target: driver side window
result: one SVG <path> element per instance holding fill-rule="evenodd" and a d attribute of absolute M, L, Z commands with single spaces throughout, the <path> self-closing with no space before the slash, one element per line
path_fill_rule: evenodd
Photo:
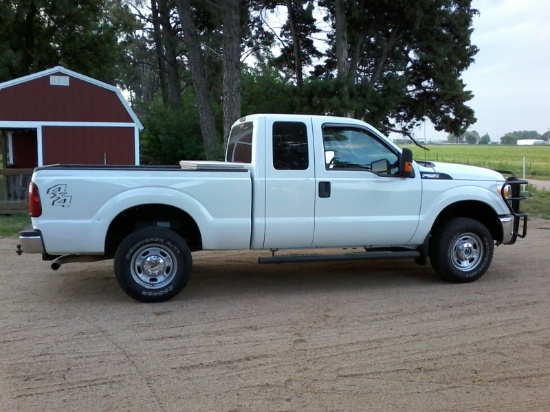
<path fill-rule="evenodd" d="M 388 176 L 395 175 L 398 171 L 398 156 L 389 148 L 368 131 L 360 128 L 334 127 L 325 127 L 323 130 L 323 136 L 325 159 L 325 166 L 327 170 L 366 170 L 382 176 Z"/>

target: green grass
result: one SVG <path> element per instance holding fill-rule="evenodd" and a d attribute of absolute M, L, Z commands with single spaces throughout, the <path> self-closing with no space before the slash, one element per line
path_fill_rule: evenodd
<path fill-rule="evenodd" d="M 550 146 L 513 146 L 491 145 L 426 145 L 431 150 L 427 151 L 413 145 L 407 145 L 413 152 L 414 159 L 423 160 L 457 163 L 485 167 L 490 169 L 511 170 L 521 177 L 523 172 L 523 157 L 526 157 L 526 178 L 548 180 L 550 180 Z"/>
<path fill-rule="evenodd" d="M 522 201 L 521 207 L 524 211 L 528 213 L 532 216 L 540 217 L 546 219 L 550 219 L 550 191 L 540 190 L 536 189 L 531 185 L 527 185 L 526 190 L 531 193 L 531 197 L 526 200 Z"/>
<path fill-rule="evenodd" d="M 15 214 L 8 216 L 0 215 L 0 237 L 14 237 L 18 235 L 19 231 L 25 228 L 31 221 L 30 217 L 26 214 Z"/>

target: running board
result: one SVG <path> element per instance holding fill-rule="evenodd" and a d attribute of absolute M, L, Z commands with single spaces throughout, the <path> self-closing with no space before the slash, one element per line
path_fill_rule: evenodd
<path fill-rule="evenodd" d="M 259 264 L 269 264 L 315 262 L 337 261 L 356 260 L 392 259 L 403 258 L 419 258 L 421 255 L 419 251 L 413 250 L 406 251 L 381 251 L 365 252 L 342 254 L 329 254 L 325 255 L 321 254 L 303 255 L 288 255 L 282 256 L 260 257 L 258 259 Z"/>
<path fill-rule="evenodd" d="M 51 269 L 58 270 L 63 264 L 77 262 L 95 262 L 110 259 L 104 255 L 64 255 L 56 258 L 52 261 L 51 265 Z"/>

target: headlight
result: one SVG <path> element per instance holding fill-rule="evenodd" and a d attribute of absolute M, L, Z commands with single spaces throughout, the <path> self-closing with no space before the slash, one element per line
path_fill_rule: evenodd
<path fill-rule="evenodd" d="M 497 187 L 497 194 L 500 196 L 502 196 L 503 190 L 502 192 L 504 186 L 504 196 L 506 199 L 509 198 L 510 194 L 510 185 L 498 184 Z"/>

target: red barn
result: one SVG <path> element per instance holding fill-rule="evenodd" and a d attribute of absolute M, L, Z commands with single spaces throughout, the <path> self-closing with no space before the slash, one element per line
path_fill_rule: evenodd
<path fill-rule="evenodd" d="M 57 67 L 9 81 L 0 84 L 0 150 L 2 161 L 0 176 L 4 176 L 4 194 L 0 193 L 0 202 L 23 200 L 21 191 L 34 167 L 54 163 L 128 165 L 139 164 L 139 132 L 143 127 L 118 88 L 62 67 Z"/>

